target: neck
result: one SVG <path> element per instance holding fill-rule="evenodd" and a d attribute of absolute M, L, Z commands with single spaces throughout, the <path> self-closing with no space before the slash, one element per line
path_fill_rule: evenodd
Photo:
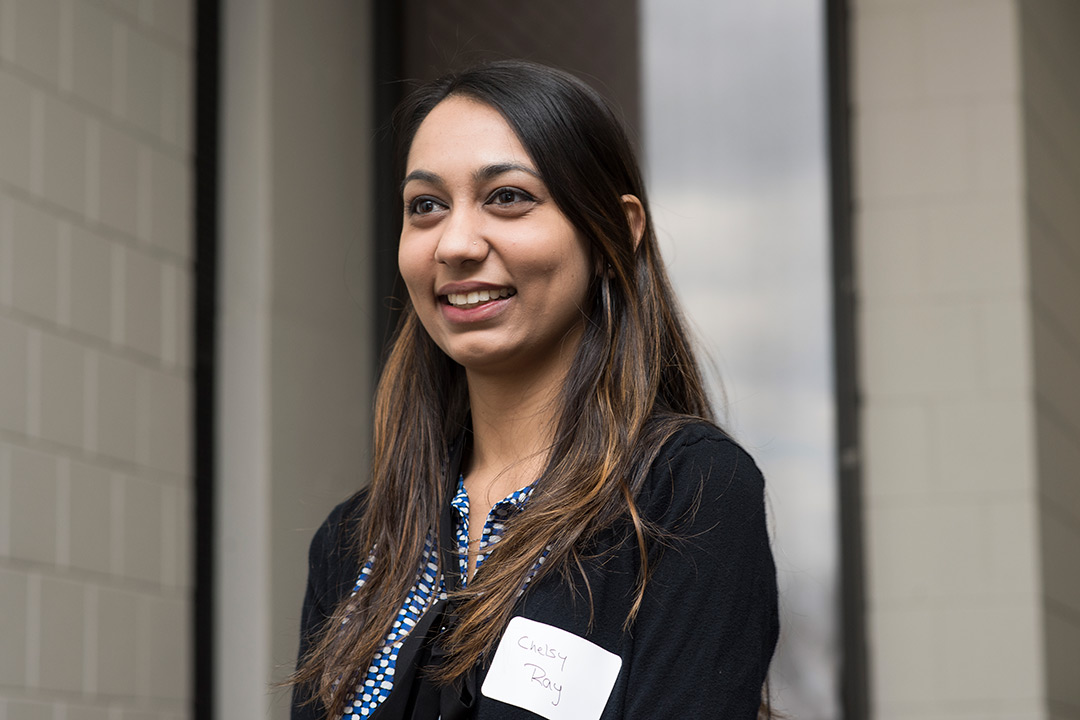
<path fill-rule="evenodd" d="M 558 419 L 556 413 L 559 396 L 569 363 L 553 364 L 540 373 L 490 375 L 467 370 L 473 434 L 473 444 L 466 470 L 466 478 L 471 497 L 478 490 L 489 502 L 495 502 L 511 492 L 535 481 L 545 466 Z"/>

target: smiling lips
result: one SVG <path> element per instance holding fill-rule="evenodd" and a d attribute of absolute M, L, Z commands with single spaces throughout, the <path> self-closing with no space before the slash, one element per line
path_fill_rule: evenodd
<path fill-rule="evenodd" d="M 514 295 L 515 291 L 506 287 L 480 290 L 465 293 L 450 293 L 445 296 L 448 304 L 456 308 L 463 309 L 470 309 L 491 301 L 505 298 Z"/>

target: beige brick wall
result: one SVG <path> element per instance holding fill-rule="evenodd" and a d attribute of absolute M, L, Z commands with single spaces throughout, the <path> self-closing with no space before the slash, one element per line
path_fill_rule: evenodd
<path fill-rule="evenodd" d="M 853 0 L 856 210 L 864 432 L 872 691 L 875 718 L 1080 718 L 1080 584 L 1076 570 L 1080 547 L 1080 204 L 1080 91 L 1074 77 L 1080 61 L 1080 6 L 1070 0 Z"/>
<path fill-rule="evenodd" d="M 1030 0 L 1021 3 L 1025 170 L 1027 179 L 1026 210 L 1028 223 L 1034 351 L 1036 454 L 1039 471 L 1039 507 L 1042 573 L 1045 580 L 1043 629 L 1046 641 L 1048 703 L 1051 717 L 1080 718 L 1080 547 L 1080 87 L 1075 76 L 1080 65 L 1080 4 L 1066 0 Z"/>
<path fill-rule="evenodd" d="M 189 705 L 191 480 L 190 444 L 192 253 L 191 230 L 192 10 L 190 0 L 0 0 L 0 718 L 160 719 L 186 717 Z"/>
<path fill-rule="evenodd" d="M 855 214 L 865 478 L 871 692 L 875 718 L 1042 718 L 1044 673 L 1036 461 L 1022 119 L 1019 17 L 1010 0 L 855 0 L 852 5 Z"/>

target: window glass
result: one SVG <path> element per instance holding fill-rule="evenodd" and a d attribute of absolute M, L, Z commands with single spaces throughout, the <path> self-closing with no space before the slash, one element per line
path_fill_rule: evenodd
<path fill-rule="evenodd" d="M 802 720 L 839 717 L 837 506 L 832 365 L 824 26 L 824 9 L 818 0 L 677 0 L 642 0 L 641 9 L 644 147 L 651 199 L 661 243 L 679 296 L 713 363 L 714 395 L 727 428 L 756 458 L 766 475 L 781 593 L 781 638 L 771 680 L 775 706 Z"/>

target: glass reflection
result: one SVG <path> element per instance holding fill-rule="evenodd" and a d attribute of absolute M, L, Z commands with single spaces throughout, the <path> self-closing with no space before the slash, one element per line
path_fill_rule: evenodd
<path fill-rule="evenodd" d="M 728 429 L 754 454 L 767 476 L 781 592 L 782 636 L 771 679 L 775 706 L 802 720 L 838 719 L 837 518 L 832 369 L 823 8 L 819 0 L 714 0 L 710 2 L 643 0 L 642 15 L 644 143 L 652 205 L 666 259 L 684 306 L 715 365 L 714 392 Z"/>

